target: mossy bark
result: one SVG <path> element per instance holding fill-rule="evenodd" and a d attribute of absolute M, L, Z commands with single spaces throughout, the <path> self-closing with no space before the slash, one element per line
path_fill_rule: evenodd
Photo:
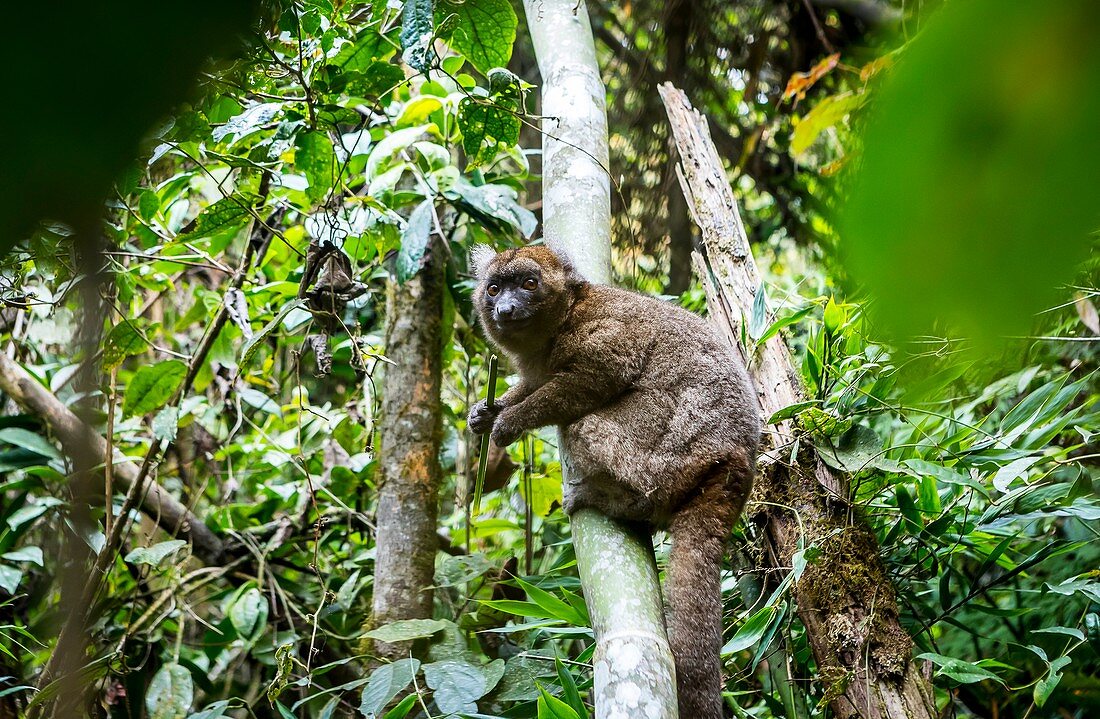
<path fill-rule="evenodd" d="M 770 424 L 760 463 L 763 470 L 747 508 L 748 516 L 760 529 L 766 545 L 762 560 L 772 568 L 792 567 L 795 553 L 813 544 L 821 551 L 794 586 L 794 596 L 835 716 L 871 719 L 930 719 L 936 714 L 930 681 L 911 660 L 912 641 L 899 622 L 895 591 L 884 569 L 876 540 L 849 501 L 847 478 L 833 472 L 809 448 L 799 452 L 793 463 L 790 456 L 797 434 L 790 420 Z M 723 167 L 702 116 L 692 108 L 683 93 L 666 83 L 659 88 L 667 109 L 680 156 L 679 175 L 692 215 L 700 228 L 706 257 L 696 253 L 694 260 L 706 292 L 711 315 L 744 357 L 752 373 L 765 418 L 803 399 L 802 388 L 783 338 L 777 334 L 752 353 L 741 344 L 741 319 L 750 316 L 761 280 Z"/>
<path fill-rule="evenodd" d="M 438 239 L 430 245 L 420 272 L 402 284 L 392 283 L 388 299 L 386 353 L 393 364 L 386 366 L 382 412 L 380 461 L 381 477 L 378 497 L 372 625 L 378 626 L 401 619 L 432 617 L 434 563 L 439 544 L 437 533 L 438 498 L 442 475 L 439 457 L 441 438 L 441 351 L 445 255 Z M 373 652 L 382 658 L 395 659 L 407 656 L 407 645 L 376 643 Z"/>

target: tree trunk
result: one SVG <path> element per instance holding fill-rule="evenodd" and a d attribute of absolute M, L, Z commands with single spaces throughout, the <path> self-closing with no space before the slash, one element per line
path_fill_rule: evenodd
<path fill-rule="evenodd" d="M 525 0 L 524 5 L 542 79 L 543 124 L 544 234 L 549 244 L 566 252 L 583 275 L 592 282 L 610 281 L 610 186 L 605 91 L 600 77 L 586 8 L 575 0 Z M 582 509 L 571 517 L 573 540 L 581 580 L 596 636 L 593 694 L 597 719 L 620 716 L 673 719 L 677 716 L 674 665 L 665 630 L 659 584 L 651 540 L 594 511 Z M 570 474 L 569 458 L 562 456 L 563 475 Z"/>
<path fill-rule="evenodd" d="M 767 561 L 773 569 L 792 567 L 794 553 L 813 545 L 821 551 L 817 560 L 808 566 L 794 587 L 794 596 L 832 709 L 838 717 L 930 719 L 936 715 L 931 684 L 911 660 L 912 640 L 899 623 L 895 591 L 885 571 L 874 535 L 852 510 L 846 478 L 831 471 L 805 441 L 793 465 L 789 463 L 796 432 L 789 419 L 770 426 L 770 446 L 760 459 L 764 470 L 748 506 L 751 520 L 764 531 Z M 706 257 L 695 254 L 697 270 L 704 280 L 710 314 L 741 351 L 741 317 L 751 316 L 755 294 L 761 282 L 731 190 L 703 117 L 692 109 L 684 94 L 666 83 L 660 87 L 679 150 L 681 184 L 701 233 Z M 765 416 L 803 400 L 801 385 L 782 336 L 775 335 L 748 360 Z"/>
<path fill-rule="evenodd" d="M 693 227 L 684 196 L 678 189 L 672 159 L 675 145 L 671 136 L 668 140 L 669 159 L 665 181 L 667 191 L 665 224 L 669 242 L 669 277 L 664 292 L 670 295 L 680 295 L 689 288 L 692 274 Z M 692 89 L 687 73 L 687 60 L 688 44 L 693 18 L 694 4 L 692 0 L 671 0 L 665 8 L 665 80 L 679 85 L 690 93 Z M 654 115 L 654 125 L 659 121 Z"/>
<path fill-rule="evenodd" d="M 441 354 L 445 251 L 438 237 L 430 245 L 419 273 L 402 284 L 392 283 L 388 300 L 386 343 L 387 357 L 395 363 L 386 367 L 381 426 L 381 478 L 376 524 L 375 570 L 372 623 L 377 626 L 403 619 L 432 617 L 434 561 L 440 543 L 436 531 L 439 490 L 442 474 L 439 458 L 441 438 Z M 398 644 L 375 643 L 376 655 L 394 660 L 406 656 L 409 647 Z"/>

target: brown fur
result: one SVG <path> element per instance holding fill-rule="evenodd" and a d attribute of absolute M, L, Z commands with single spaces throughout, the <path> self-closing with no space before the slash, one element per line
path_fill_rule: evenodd
<path fill-rule="evenodd" d="M 471 409 L 469 427 L 480 434 L 490 430 L 494 443 L 505 447 L 528 429 L 558 424 L 573 469 L 563 493 L 566 512 L 590 506 L 612 517 L 668 529 L 673 541 L 667 574 L 670 641 L 676 662 L 680 716 L 692 719 L 722 719 L 720 646 L 722 642 L 720 573 L 727 537 L 750 489 L 761 426 L 758 404 L 743 364 L 734 349 L 699 317 L 671 304 L 615 288 L 587 283 L 565 258 L 542 246 L 532 246 L 493 254 L 481 247 L 473 253 L 479 282 L 474 298 L 483 324 L 491 339 L 510 357 L 521 379 L 489 409 L 483 401 Z M 522 287 L 532 277 L 538 284 L 533 290 Z M 494 297 L 487 294 L 491 284 L 500 290 Z"/>

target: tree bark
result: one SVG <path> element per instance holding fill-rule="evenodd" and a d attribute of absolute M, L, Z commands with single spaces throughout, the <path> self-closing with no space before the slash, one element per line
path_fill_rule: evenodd
<path fill-rule="evenodd" d="M 670 295 L 680 295 L 690 287 L 692 273 L 693 227 L 684 196 L 677 188 L 673 162 L 674 140 L 670 137 L 668 141 L 669 163 L 665 183 L 667 189 L 665 225 L 669 243 L 669 277 L 664 292 Z M 687 93 L 692 90 L 687 71 L 688 44 L 694 13 L 694 3 L 690 0 L 671 0 L 665 8 L 665 80 L 685 87 Z"/>
<path fill-rule="evenodd" d="M 387 356 L 394 364 L 386 366 L 381 426 L 381 482 L 378 499 L 372 624 L 378 626 L 403 619 L 432 617 L 434 563 L 439 544 L 436 528 L 442 470 L 439 462 L 442 428 L 441 422 L 442 320 L 445 255 L 441 241 L 437 237 L 430 245 L 419 273 L 402 284 L 392 283 L 388 299 L 386 340 Z M 389 660 L 407 656 L 408 644 L 375 643 L 375 654 Z"/>
<path fill-rule="evenodd" d="M 806 441 L 792 464 L 790 456 L 797 436 L 792 421 L 784 420 L 770 425 L 770 445 L 761 457 L 762 473 L 749 506 L 750 519 L 763 530 L 766 547 L 765 560 L 773 568 L 790 568 L 795 553 L 814 544 L 821 552 L 794 586 L 794 597 L 826 690 L 826 698 L 837 717 L 930 719 L 936 715 L 932 687 L 911 659 L 912 639 L 899 623 L 895 591 L 883 565 L 876 539 L 851 506 L 847 479 L 828 468 Z M 761 280 L 736 205 L 704 118 L 692 108 L 683 94 L 667 83 L 660 87 L 680 154 L 679 173 L 682 187 L 701 233 L 705 257 L 695 254 L 696 268 L 704 282 L 711 314 L 735 346 L 748 355 L 741 343 L 741 318 L 750 315 Z M 803 400 L 802 389 L 783 337 L 776 335 L 747 357 L 765 416 Z"/>
<path fill-rule="evenodd" d="M 524 5 L 542 79 L 543 122 L 544 234 L 550 246 L 566 251 L 580 272 L 590 281 L 607 283 L 610 278 L 610 186 L 605 91 L 600 77 L 586 8 L 575 0 L 525 0 Z M 651 540 L 587 508 L 571 516 L 573 540 L 580 576 L 596 637 L 593 695 L 597 719 L 616 717 L 647 717 L 651 719 L 676 719 L 675 670 L 664 624 L 660 588 Z M 568 456 L 562 456 L 563 476 L 571 473 Z"/>
<path fill-rule="evenodd" d="M 91 449 L 93 463 L 106 463 L 108 445 L 106 439 L 81 420 L 53 394 L 6 354 L 0 353 L 0 389 L 25 410 L 45 420 L 69 456 L 84 456 Z M 140 502 L 140 509 L 168 533 L 190 541 L 196 556 L 207 564 L 216 563 L 223 554 L 223 543 L 206 525 L 174 497 L 147 477 L 144 495 Z M 139 468 L 130 461 L 116 461 L 113 468 L 113 477 L 120 491 L 128 492 L 139 475 Z"/>

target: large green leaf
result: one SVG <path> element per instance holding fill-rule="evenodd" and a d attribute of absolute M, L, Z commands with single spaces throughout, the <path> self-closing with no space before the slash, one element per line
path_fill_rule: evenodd
<path fill-rule="evenodd" d="M 1100 47 L 1094 32 L 1100 24 L 1100 4 L 1092 0 L 1066 0 L 1054 3 L 1037 0 L 974 0 L 946 4 L 914 39 L 878 96 L 865 138 L 862 162 L 841 220 L 847 268 L 877 299 L 871 308 L 897 336 L 908 337 L 934 333 L 944 327 L 987 345 L 1006 335 L 1026 334 L 1037 311 L 1054 304 L 1058 287 L 1072 278 L 1088 251 L 1099 222 L 1095 194 L 1100 181 L 1100 138 L 1095 121 L 1100 115 Z"/>
<path fill-rule="evenodd" d="M 449 45 L 468 59 L 472 65 L 485 75 L 494 67 L 504 67 L 508 63 L 516 37 L 517 17 L 509 0 L 442 0 L 437 6 L 435 11 L 437 25 L 444 25 L 449 28 L 448 39 Z"/>
<path fill-rule="evenodd" d="M 161 667 L 153 677 L 145 697 L 145 704 L 149 719 L 184 719 L 188 713 L 193 700 L 194 692 L 193 682 L 190 672 L 180 664 L 168 663 Z"/>
<path fill-rule="evenodd" d="M 178 241 L 193 241 L 221 233 L 239 229 L 251 216 L 250 209 L 256 200 L 254 196 L 236 193 L 219 200 L 205 208 L 197 217 L 185 226 L 177 237 Z"/>
<path fill-rule="evenodd" d="M 439 708 L 444 714 L 459 713 L 469 713 L 477 711 L 476 701 L 489 692 L 501 678 L 505 665 L 503 660 L 498 659 L 484 666 L 477 666 L 461 661 L 447 660 L 424 665 L 423 669 L 426 682 L 434 691 L 433 698 Z"/>
<path fill-rule="evenodd" d="M 463 149 L 467 156 L 469 165 L 475 167 L 486 163 L 493 159 L 500 148 L 515 145 L 518 141 L 521 125 L 519 117 L 513 109 L 497 104 L 490 100 L 470 98 L 466 97 L 459 103 L 458 124 L 462 134 Z"/>
<path fill-rule="evenodd" d="M 410 619 L 408 620 L 400 620 L 387 624 L 365 633 L 365 637 L 384 642 L 394 642 L 407 641 L 430 636 L 447 627 L 450 623 L 444 620 L 424 619 Z"/>
<path fill-rule="evenodd" d="M 363 691 L 359 708 L 360 713 L 368 719 L 375 719 L 378 715 L 393 698 L 411 683 L 420 666 L 420 662 L 413 658 L 407 658 L 383 665 L 373 671 L 367 684 Z"/>
<path fill-rule="evenodd" d="M 104 342 L 103 359 L 104 369 L 109 370 L 119 366 L 126 357 L 141 353 L 149 346 L 134 320 L 123 320 L 112 328 Z"/>
<path fill-rule="evenodd" d="M 403 22 L 400 37 L 400 42 L 403 49 L 403 58 L 407 64 L 420 72 L 425 72 L 430 66 L 434 52 L 431 46 L 431 41 L 433 34 L 433 0 L 405 0 L 403 8 Z"/>
<path fill-rule="evenodd" d="M 432 199 L 427 199 L 417 206 L 411 214 L 401 237 L 401 245 L 396 260 L 396 275 L 398 283 L 403 283 L 418 273 L 423 264 L 423 258 L 428 249 L 433 226 L 433 203 Z"/>
<path fill-rule="evenodd" d="M 136 372 L 125 391 L 123 402 L 123 412 L 126 416 L 147 414 L 158 409 L 168 402 L 180 386 L 187 372 L 187 366 L 180 360 L 166 360 L 153 365 L 143 367 Z"/>
<path fill-rule="evenodd" d="M 914 659 L 926 659 L 937 665 L 936 676 L 945 676 L 960 684 L 973 683 L 989 679 L 1004 684 L 1003 680 L 992 672 L 976 664 L 959 659 L 929 652 L 918 655 Z"/>
<path fill-rule="evenodd" d="M 354 41 L 344 44 L 331 61 L 331 65 L 353 71 L 365 71 L 377 61 L 393 52 L 393 47 L 378 31 L 376 26 L 372 24 L 365 27 L 358 32 Z"/>
<path fill-rule="evenodd" d="M 187 546 L 187 542 L 183 540 L 168 540 L 148 547 L 141 547 L 133 549 L 124 557 L 124 561 L 133 564 L 145 564 L 157 568 L 166 558 Z"/>
<path fill-rule="evenodd" d="M 322 131 L 312 131 L 298 135 L 296 142 L 295 165 L 304 172 L 308 183 L 307 196 L 314 202 L 323 199 L 333 185 L 335 172 L 335 155 L 332 142 L 327 133 Z"/>
<path fill-rule="evenodd" d="M 248 586 L 235 598 L 229 609 L 228 616 L 234 628 L 241 637 L 247 639 L 251 638 L 264 628 L 269 612 L 267 599 L 257 586 Z"/>
<path fill-rule="evenodd" d="M 19 427 L 7 427 L 0 430 L 0 442 L 5 442 L 31 451 L 43 456 L 54 459 L 60 459 L 63 455 L 48 440 L 38 434 Z"/>

